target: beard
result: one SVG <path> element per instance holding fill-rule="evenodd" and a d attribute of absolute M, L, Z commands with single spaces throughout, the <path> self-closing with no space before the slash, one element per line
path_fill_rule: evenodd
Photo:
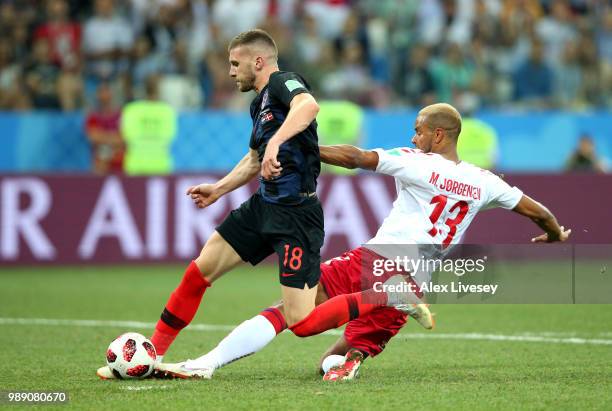
<path fill-rule="evenodd" d="M 246 92 L 250 91 L 254 89 L 255 77 L 255 76 L 251 74 L 252 75 L 246 76 L 243 79 L 239 80 L 239 85 L 238 87 L 241 92 Z"/>

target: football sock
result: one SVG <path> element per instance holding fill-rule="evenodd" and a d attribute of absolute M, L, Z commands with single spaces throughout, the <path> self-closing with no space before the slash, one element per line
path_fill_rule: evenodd
<path fill-rule="evenodd" d="M 376 308 L 387 305 L 387 295 L 370 289 L 365 291 L 351 294 L 345 294 L 336 296 L 315 307 L 307 317 L 288 328 L 296 335 L 300 337 L 305 337 L 318 334 L 330 329 L 336 328 L 358 317 L 369 313 Z"/>
<path fill-rule="evenodd" d="M 189 369 L 196 369 L 211 368 L 216 369 L 239 359 L 250 355 L 262 349 L 274 339 L 276 335 L 283 331 L 287 327 L 282 313 L 277 309 L 272 307 L 263 311 L 252 319 L 245 321 L 239 325 L 228 335 L 212 350 L 208 353 L 194 360 L 190 360 L 186 362 L 185 367 Z"/>
<path fill-rule="evenodd" d="M 183 278 L 178 286 L 171 295 L 157 324 L 151 340 L 156 349 L 157 354 L 163 356 L 180 331 L 190 323 L 195 315 L 198 309 L 204 293 L 207 287 L 211 285 L 202 275 L 199 269 L 193 260 L 187 268 Z"/>

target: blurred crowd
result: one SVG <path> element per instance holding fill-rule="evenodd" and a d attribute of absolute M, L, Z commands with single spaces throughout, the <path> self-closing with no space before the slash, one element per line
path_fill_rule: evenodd
<path fill-rule="evenodd" d="M 53 0 L 0 0 L 0 110 L 57 109 L 67 111 L 94 108 L 101 86 L 117 106 L 145 97 L 147 84 L 155 81 L 159 98 L 179 110 L 207 108 L 244 108 L 252 96 L 240 95 L 228 75 L 227 44 L 235 34 L 258 26 L 270 32 L 279 45 L 281 69 L 298 71 L 306 77 L 318 98 L 346 99 L 370 107 L 419 106 L 440 100 L 452 103 L 467 111 L 482 107 L 540 109 L 558 108 L 574 110 L 612 107 L 612 6 L 605 0 Z"/>

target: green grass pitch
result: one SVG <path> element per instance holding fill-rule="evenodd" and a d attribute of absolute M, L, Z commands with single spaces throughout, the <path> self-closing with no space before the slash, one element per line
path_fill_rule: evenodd
<path fill-rule="evenodd" d="M 435 305 L 438 338 L 415 338 L 427 332 L 411 322 L 378 358 L 366 360 L 357 381 L 341 384 L 324 384 L 317 373 L 319 355 L 338 337 L 327 334 L 302 340 L 286 332 L 261 352 L 219 370 L 211 381 L 99 381 L 95 375 L 96 368 L 104 364 L 105 349 L 112 339 L 122 332 L 135 330 L 149 336 L 152 329 L 133 329 L 117 326 L 39 325 L 9 323 L 7 319 L 24 318 L 103 320 L 155 322 L 168 296 L 180 278 L 183 268 L 178 266 L 125 266 L 121 267 L 35 268 L 4 268 L 0 273 L 0 390 L 68 391 L 70 399 L 69 405 L 57 405 L 55 409 L 130 410 L 308 409 L 360 410 L 411 409 L 497 409 L 612 409 L 612 305 Z M 279 298 L 280 293 L 274 267 L 243 268 L 227 275 L 209 289 L 194 324 L 234 325 L 252 316 Z M 213 347 L 228 331 L 199 331 L 186 329 L 166 355 L 168 362 L 197 357 Z M 511 341 L 508 336 L 536 337 L 534 341 Z M 503 336 L 497 341 L 479 338 L 478 334 Z M 567 343 L 570 338 L 590 340 L 583 344 Z M 456 339 L 453 335 L 475 335 L 474 339 Z"/>

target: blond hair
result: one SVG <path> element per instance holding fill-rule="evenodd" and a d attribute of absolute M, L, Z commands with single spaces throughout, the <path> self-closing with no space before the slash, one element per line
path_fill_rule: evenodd
<path fill-rule="evenodd" d="M 452 105 L 445 103 L 438 103 L 427 106 L 420 111 L 419 115 L 425 117 L 424 123 L 433 129 L 438 128 L 444 129 L 450 137 L 457 139 L 461 131 L 461 127 L 462 119 L 460 113 Z"/>

